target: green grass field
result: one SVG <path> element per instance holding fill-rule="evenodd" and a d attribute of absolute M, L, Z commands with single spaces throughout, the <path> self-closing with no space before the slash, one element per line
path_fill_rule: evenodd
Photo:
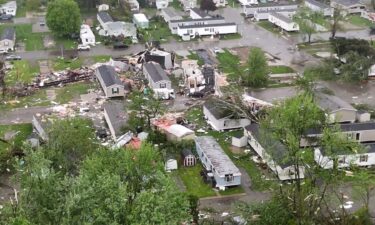
<path fill-rule="evenodd" d="M 274 74 L 278 74 L 291 73 L 296 72 L 291 68 L 287 66 L 281 65 L 279 66 L 269 66 L 270 73 Z"/>
<path fill-rule="evenodd" d="M 13 140 L 10 141 L 13 142 L 14 140 L 14 144 L 17 146 L 21 146 L 26 139 L 31 133 L 32 132 L 32 128 L 31 124 L 16 124 L 14 125 L 0 125 L 0 138 L 4 138 L 4 135 L 8 132 L 12 131 L 17 132 L 17 133 Z M 6 144 L 0 142 L 0 148 L 5 147 Z"/>
<path fill-rule="evenodd" d="M 64 70 L 69 68 L 72 69 L 76 69 L 81 67 L 83 63 L 83 60 L 79 58 L 71 60 L 72 59 L 63 59 L 59 58 L 55 60 L 54 59 L 53 68 L 55 71 L 59 71 Z"/>
<path fill-rule="evenodd" d="M 155 21 L 157 20 L 152 21 L 152 19 L 149 24 L 149 28 L 147 29 L 139 29 L 138 32 L 143 36 L 143 40 L 144 42 L 155 41 L 159 41 L 162 43 L 168 42 L 171 39 L 173 39 L 173 36 L 168 26 L 168 24 L 161 20 Z"/>
<path fill-rule="evenodd" d="M 69 102 L 76 98 L 79 98 L 81 94 L 83 94 L 87 93 L 87 90 L 95 86 L 94 85 L 94 84 L 87 82 L 77 82 L 79 83 L 75 83 L 64 86 L 66 87 L 58 88 L 56 90 L 56 99 L 55 101 L 61 104 L 64 104 Z"/>
<path fill-rule="evenodd" d="M 349 17 L 348 20 L 351 24 L 361 27 L 371 27 L 373 24 L 373 22 L 358 15 L 353 15 Z"/>
<path fill-rule="evenodd" d="M 93 59 L 95 63 L 101 63 L 109 61 L 111 57 L 106 55 L 100 55 L 98 56 L 93 56 L 92 59 Z"/>
<path fill-rule="evenodd" d="M 199 66 L 200 66 L 204 65 L 204 61 L 198 56 L 198 54 L 192 51 L 190 51 L 190 53 L 187 57 L 187 58 L 192 60 L 196 60 L 199 62 L 197 62 Z"/>
<path fill-rule="evenodd" d="M 268 21 L 259 21 L 261 22 L 257 22 L 256 24 L 261 27 L 273 33 L 278 34 L 280 32 L 279 28 L 275 26 L 275 25 Z"/>
<path fill-rule="evenodd" d="M 13 69 L 7 73 L 5 78 L 7 85 L 12 86 L 16 84 L 17 83 L 30 83 L 35 76 L 40 72 L 38 66 L 32 66 L 28 61 L 24 60 L 19 60 L 21 61 L 14 61 L 13 64 Z"/>
<path fill-rule="evenodd" d="M 0 104 L 0 111 L 5 110 L 9 110 L 15 108 L 38 106 L 46 106 L 51 105 L 51 103 L 47 98 L 46 91 L 44 90 L 39 90 L 32 94 L 33 95 L 17 98 L 12 97 L 14 96 L 8 97 L 7 96 L 4 104 Z"/>
<path fill-rule="evenodd" d="M 181 166 L 177 171 L 185 186 L 188 193 L 196 196 L 200 198 L 205 197 L 215 196 L 216 194 L 215 192 L 209 184 L 204 183 L 203 179 L 200 175 L 200 171 L 203 169 L 202 165 L 198 163 L 198 164 L 193 167 L 185 167 Z"/>

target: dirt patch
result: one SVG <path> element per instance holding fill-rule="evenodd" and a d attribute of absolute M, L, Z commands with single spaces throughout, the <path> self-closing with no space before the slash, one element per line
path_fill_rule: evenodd
<path fill-rule="evenodd" d="M 45 35 L 43 39 L 43 44 L 45 48 L 51 48 L 55 47 L 56 44 L 52 36 L 48 35 Z"/>
<path fill-rule="evenodd" d="M 52 66 L 50 61 L 46 60 L 41 60 L 43 61 L 39 61 L 40 73 L 43 74 L 50 74 L 52 70 L 51 71 Z"/>

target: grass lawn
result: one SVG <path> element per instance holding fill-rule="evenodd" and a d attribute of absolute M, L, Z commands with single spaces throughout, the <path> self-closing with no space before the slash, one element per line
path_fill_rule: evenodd
<path fill-rule="evenodd" d="M 55 43 L 56 43 L 55 48 L 60 49 L 60 46 L 64 46 L 64 49 L 76 49 L 78 44 L 75 40 L 69 39 L 64 38 L 54 37 Z"/>
<path fill-rule="evenodd" d="M 168 42 L 169 40 L 173 38 L 173 36 L 168 26 L 164 21 L 160 20 L 156 21 L 157 20 L 150 20 L 149 27 L 148 29 L 139 29 L 138 32 L 143 36 L 143 40 L 144 42 L 153 41 L 159 41 L 162 43 Z"/>
<path fill-rule="evenodd" d="M 17 42 L 23 42 L 25 45 L 25 50 L 27 51 L 42 50 L 44 49 L 43 42 L 43 33 L 32 33 L 32 25 L 30 24 L 25 24 L 11 25 L 7 24 L 5 25 L 1 25 L 0 28 L 0 32 L 1 34 L 3 30 L 8 27 L 14 27 L 16 31 L 16 34 Z"/>
<path fill-rule="evenodd" d="M 26 15 L 27 10 L 25 6 L 25 1 L 17 1 L 17 6 L 16 17 L 25 17 Z"/>
<path fill-rule="evenodd" d="M 374 24 L 369 20 L 364 18 L 358 15 L 351 15 L 353 16 L 349 16 L 348 20 L 351 24 L 361 27 L 370 27 Z"/>
<path fill-rule="evenodd" d="M 51 102 L 47 99 L 46 90 L 38 90 L 33 94 L 29 96 L 22 97 L 20 98 L 8 97 L 5 104 L 0 104 L 0 111 L 3 110 L 9 110 L 14 108 L 18 108 L 28 106 L 28 107 L 35 106 L 46 106 L 51 105 Z"/>
<path fill-rule="evenodd" d="M 54 60 L 53 68 L 55 71 L 59 71 L 64 70 L 68 68 L 72 69 L 76 69 L 81 67 L 83 63 L 83 60 L 79 58 L 75 59 L 63 59 L 59 58 Z"/>
<path fill-rule="evenodd" d="M 180 167 L 177 172 L 184 184 L 188 193 L 196 196 L 200 198 L 204 197 L 215 196 L 216 194 L 215 192 L 209 184 L 204 183 L 203 179 L 200 175 L 200 171 L 203 169 L 202 165 L 198 163 L 196 166 L 192 167 L 186 167 L 180 166 Z"/>
<path fill-rule="evenodd" d="M 232 7 L 233 8 L 237 8 L 241 7 L 240 3 L 236 0 L 227 0 L 228 4 L 228 6 Z"/>
<path fill-rule="evenodd" d="M 223 36 L 221 36 L 223 37 L 219 39 L 223 40 L 231 40 L 240 39 L 242 37 L 241 34 L 237 33 L 233 34 L 227 34 Z"/>
<path fill-rule="evenodd" d="M 188 59 L 194 60 L 198 60 L 198 62 L 197 62 L 199 66 L 203 66 L 204 64 L 204 63 L 203 59 L 200 58 L 197 53 L 190 51 L 190 55 L 187 56 Z"/>
<path fill-rule="evenodd" d="M 106 62 L 110 60 L 110 56 L 104 55 L 101 55 L 97 56 L 93 56 L 92 59 L 93 59 L 95 63 L 101 63 Z"/>
<path fill-rule="evenodd" d="M 12 125 L 0 125 L 0 138 L 3 138 L 5 133 L 12 131 L 18 132 L 14 139 L 13 140 L 15 145 L 17 146 L 21 146 L 26 139 L 28 135 L 30 135 L 32 132 L 32 128 L 31 124 L 16 124 Z M 6 147 L 5 144 L 0 142 L 0 148 Z"/>
<path fill-rule="evenodd" d="M 29 62 L 25 60 L 21 60 L 19 61 L 14 61 L 13 64 L 14 67 L 11 71 L 7 73 L 5 78 L 7 85 L 13 86 L 14 85 L 18 82 L 25 83 L 30 83 L 35 76 L 40 72 L 38 66 L 31 66 Z"/>
<path fill-rule="evenodd" d="M 181 4 L 178 0 L 173 0 L 173 1 L 169 3 L 169 7 L 170 6 L 176 9 L 176 10 L 183 11 L 183 8 Z"/>
<path fill-rule="evenodd" d="M 261 27 L 273 33 L 278 34 L 280 32 L 279 28 L 275 26 L 275 25 L 268 21 L 259 21 L 261 22 L 257 22 L 256 24 Z"/>
<path fill-rule="evenodd" d="M 321 17 L 319 18 L 318 18 L 314 21 L 315 23 L 324 27 L 329 28 L 330 26 L 329 21 L 322 17 Z"/>
<path fill-rule="evenodd" d="M 279 66 L 269 66 L 269 69 L 272 74 L 278 74 L 291 73 L 296 72 L 291 68 L 287 66 L 281 65 Z"/>
<path fill-rule="evenodd" d="M 329 41 L 324 41 L 320 42 L 304 43 L 298 44 L 298 48 L 302 50 L 304 50 L 310 54 L 312 54 L 312 55 L 318 52 L 332 52 L 332 50 L 331 45 Z"/>
<path fill-rule="evenodd" d="M 79 82 L 77 83 L 69 84 L 64 87 L 56 89 L 56 97 L 55 101 L 61 104 L 64 104 L 69 102 L 76 98 L 79 98 L 81 94 L 84 94 L 88 92 L 86 91 L 94 86 L 94 84 L 90 82 Z"/>

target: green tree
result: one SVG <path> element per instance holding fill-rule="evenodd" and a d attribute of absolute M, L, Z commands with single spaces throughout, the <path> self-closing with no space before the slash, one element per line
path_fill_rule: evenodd
<path fill-rule="evenodd" d="M 358 53 L 351 51 L 353 52 L 348 52 L 344 57 L 346 63 L 343 63 L 339 68 L 341 74 L 344 80 L 348 82 L 356 82 L 364 80 L 366 80 L 368 77 L 369 68 L 373 65 L 370 59 L 365 56 L 359 55 Z"/>
<path fill-rule="evenodd" d="M 40 6 L 41 6 L 42 2 L 41 0 L 30 0 L 26 1 L 26 7 L 28 11 L 35 11 L 39 10 Z"/>
<path fill-rule="evenodd" d="M 80 28 L 81 23 L 81 19 L 80 10 L 77 3 L 72 0 L 60 0 L 56 1 L 52 1 L 48 3 L 46 18 L 46 22 L 49 28 L 52 32 L 58 36 L 62 36 L 69 37 L 73 34 L 78 33 Z"/>
<path fill-rule="evenodd" d="M 294 20 L 299 26 L 301 34 L 306 35 L 308 43 L 312 42 L 311 41 L 311 37 L 314 32 L 316 32 L 316 27 L 315 23 L 316 23 L 323 18 L 323 14 L 319 12 L 310 10 L 309 8 L 303 7 L 302 8 L 301 7 L 293 18 Z"/>
<path fill-rule="evenodd" d="M 217 9 L 216 4 L 212 1 L 214 0 L 201 0 L 200 3 L 200 9 L 206 11 L 215 11 Z"/>
<path fill-rule="evenodd" d="M 72 174 L 76 173 L 82 160 L 96 150 L 98 145 L 96 141 L 93 127 L 90 120 L 79 118 L 68 118 L 70 119 L 57 120 L 52 124 L 48 131 L 48 137 L 49 139 L 44 150 L 47 158 L 52 161 L 53 168 Z"/>
<path fill-rule="evenodd" d="M 340 24 L 345 18 L 344 14 L 343 13 L 341 8 L 335 7 L 334 6 L 333 11 L 332 18 L 330 23 L 331 37 L 333 40 L 336 36 L 336 34 L 338 30 L 342 28 Z"/>
<path fill-rule="evenodd" d="M 136 91 L 132 93 L 130 97 L 131 103 L 129 107 L 130 109 L 135 111 L 138 115 L 138 117 L 142 120 L 146 122 L 146 128 L 151 128 L 151 119 L 156 117 L 158 115 L 165 111 L 165 109 L 161 100 L 154 97 L 152 92 L 147 95 L 146 95 L 141 92 Z"/>
<path fill-rule="evenodd" d="M 259 88 L 257 87 L 263 87 L 267 86 L 268 80 L 268 69 L 267 60 L 263 51 L 259 48 L 252 48 L 250 51 L 248 59 L 245 70 L 244 70 L 242 79 L 245 85 L 247 86 Z"/>

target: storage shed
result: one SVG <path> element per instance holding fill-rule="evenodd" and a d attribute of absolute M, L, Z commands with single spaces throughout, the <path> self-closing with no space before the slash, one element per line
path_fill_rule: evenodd
<path fill-rule="evenodd" d="M 181 153 L 182 157 L 182 161 L 184 166 L 187 167 L 195 166 L 196 162 L 196 158 L 195 156 L 190 149 L 183 149 Z"/>
<path fill-rule="evenodd" d="M 149 26 L 149 21 L 145 15 L 146 14 L 139 13 L 138 14 L 134 14 L 133 17 L 133 22 L 137 28 L 147 29 Z"/>
<path fill-rule="evenodd" d="M 247 138 L 242 132 L 241 134 L 235 135 L 232 137 L 232 145 L 239 148 L 245 147 L 247 144 Z"/>

